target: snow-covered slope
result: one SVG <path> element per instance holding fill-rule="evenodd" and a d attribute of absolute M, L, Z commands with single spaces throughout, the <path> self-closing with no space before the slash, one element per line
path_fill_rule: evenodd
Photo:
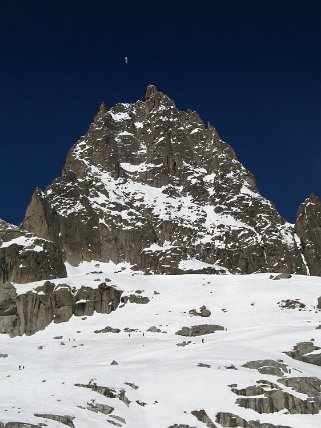
<path fill-rule="evenodd" d="M 50 428 L 66 426 L 51 417 L 64 416 L 63 423 L 78 428 L 98 428 L 117 426 L 129 428 L 208 427 L 237 426 L 230 413 L 248 421 L 259 421 L 272 424 L 263 427 L 319 428 L 321 424 L 320 405 L 320 386 L 317 380 L 294 380 L 291 378 L 320 377 L 321 356 L 318 347 L 321 343 L 321 311 L 316 308 L 321 291 L 321 279 L 316 277 L 294 276 L 289 279 L 271 280 L 269 274 L 212 276 L 208 275 L 148 276 L 131 272 L 128 265 L 116 266 L 112 264 L 83 263 L 81 273 L 69 266 L 69 277 L 62 281 L 77 289 L 84 285 L 96 288 L 103 280 L 122 291 L 123 304 L 110 314 L 95 314 L 91 317 L 72 317 L 68 323 L 53 324 L 33 335 L 11 338 L 6 335 L 0 335 L 0 379 L 0 422 L 22 422 L 36 425 L 43 422 Z M 283 352 L 292 350 L 298 342 L 309 342 L 305 347 L 305 358 L 314 358 L 314 364 L 298 361 Z M 200 326 L 196 330 L 202 335 L 186 337 L 176 334 L 182 327 Z M 16 286 L 18 293 L 23 293 L 43 284 L 39 282 Z M 262 399 L 259 409 L 272 412 L 260 414 L 252 409 L 256 399 Z M 212 313 L 207 317 L 197 316 L 203 306 Z M 251 364 L 258 369 L 243 367 L 246 363 L 258 360 L 270 360 Z M 195 413 L 204 423 L 190 412 L 204 410 L 213 423 L 208 422 L 203 412 Z M 246 409 L 235 402 L 239 399 L 247 399 Z M 291 412 L 311 411 L 311 405 L 315 414 L 296 414 Z M 274 396 L 269 398 L 258 388 L 263 386 L 266 394 L 273 392 Z M 204 334 L 211 329 L 203 325 L 216 326 L 213 333 Z M 296 390 L 283 384 L 295 385 Z M 262 427 L 244 424 L 239 426 Z M 63 280 L 53 280 L 57 284 Z"/>

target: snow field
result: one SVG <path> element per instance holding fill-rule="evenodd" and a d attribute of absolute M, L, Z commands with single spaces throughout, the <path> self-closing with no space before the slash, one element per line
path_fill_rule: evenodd
<path fill-rule="evenodd" d="M 316 310 L 317 299 L 321 294 L 321 278 L 296 276 L 286 280 L 273 281 L 269 279 L 270 274 L 212 276 L 208 275 L 152 276 L 133 274 L 127 265 L 119 274 L 120 267 L 110 264 L 87 263 L 76 269 L 69 266 L 70 277 L 52 281 L 79 287 L 84 284 L 96 287 L 107 278 L 111 280 L 108 284 L 115 286 L 129 295 L 141 290 L 141 295 L 149 297 L 150 302 L 146 304 L 128 303 L 109 315 L 97 314 L 85 319 L 74 317 L 67 323 L 53 324 L 32 336 L 11 338 L 5 335 L 0 335 L 0 352 L 9 356 L 1 359 L 0 422 L 17 421 L 33 423 L 46 422 L 48 427 L 64 427 L 61 423 L 34 417 L 35 412 L 72 416 L 76 428 L 99 428 L 111 426 L 107 419 L 120 423 L 110 415 L 117 415 L 126 420 L 125 428 L 166 428 L 175 424 L 188 424 L 192 427 L 205 428 L 204 424 L 191 415 L 191 411 L 204 409 L 214 423 L 216 413 L 222 411 L 234 413 L 244 418 L 299 428 L 320 428 L 321 415 L 289 415 L 284 412 L 262 415 L 235 405 L 236 396 L 228 385 L 237 384 L 239 388 L 249 386 L 262 379 L 276 383 L 277 377 L 242 367 L 248 361 L 262 359 L 282 359 L 292 370 L 291 376 L 321 376 L 319 367 L 291 359 L 282 351 L 290 351 L 296 343 L 314 338 L 316 346 L 321 346 L 321 330 L 315 330 L 321 323 L 321 312 Z M 198 324 L 219 324 L 227 330 L 197 337 L 185 337 L 174 334 L 181 328 Z M 129 407 L 117 398 L 107 398 L 87 388 L 77 387 L 76 383 L 88 384 L 90 380 L 98 385 L 115 389 L 117 394 L 122 388 L 130 402 Z M 91 400 L 114 407 L 112 414 L 94 413 L 86 408 Z M 307 306 L 304 310 L 279 308 L 278 302 L 286 299 L 298 299 Z M 211 310 L 211 317 L 205 318 L 190 315 L 188 310 L 197 309 L 204 305 Z M 120 333 L 93 333 L 107 326 L 121 329 Z M 24 292 L 40 284 L 17 285 L 18 292 Z M 161 333 L 146 332 L 151 325 L 160 328 Z M 289 392 L 304 399 L 305 395 L 283 387 Z M 192 342 L 184 347 L 176 345 L 184 340 Z M 139 386 L 136 390 L 124 383 L 129 382 Z M 198 363 L 209 364 L 210 368 L 198 367 Z M 19 370 L 18 365 L 25 365 L 25 370 Z M 147 403 L 143 408 L 136 401 Z M 114 359 L 119 365 L 109 365 Z M 129 333 L 126 328 L 138 330 Z M 96 269 L 99 273 L 87 273 Z"/>

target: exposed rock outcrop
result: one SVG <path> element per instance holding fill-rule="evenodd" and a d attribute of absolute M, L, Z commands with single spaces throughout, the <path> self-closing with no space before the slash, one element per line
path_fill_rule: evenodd
<path fill-rule="evenodd" d="M 311 275 L 321 276 L 321 203 L 319 197 L 313 194 L 301 204 L 299 208 L 295 228 L 296 232 L 302 243 L 302 250 Z"/>
<path fill-rule="evenodd" d="M 280 308 L 285 309 L 297 309 L 302 310 L 306 308 L 306 306 L 304 303 L 300 302 L 300 299 L 286 299 L 279 302 L 277 302 Z"/>
<path fill-rule="evenodd" d="M 13 336 L 26 334 L 31 335 L 44 328 L 52 322 L 58 323 L 68 321 L 72 315 L 80 316 L 87 315 L 91 315 L 95 312 L 107 314 L 116 309 L 120 302 L 121 291 L 102 283 L 95 289 L 83 286 L 78 290 L 71 289 L 67 284 L 60 284 L 56 285 L 47 280 L 43 285 L 36 288 L 24 294 L 18 295 L 14 286 L 9 283 L 5 283 L 0 289 L 0 333 L 5 333 Z"/>
<path fill-rule="evenodd" d="M 139 388 L 139 387 L 133 383 L 131 382 L 125 382 L 125 384 L 129 386 L 134 390 L 140 389 Z"/>
<path fill-rule="evenodd" d="M 211 368 L 211 365 L 204 363 L 198 363 L 197 365 L 198 367 L 207 368 Z"/>
<path fill-rule="evenodd" d="M 18 422 L 13 422 L 1 423 L 0 421 L 0 428 L 40 428 L 43 426 L 40 424 L 36 424 L 38 425 L 28 423 Z"/>
<path fill-rule="evenodd" d="M 211 315 L 211 311 L 204 305 L 199 308 L 199 311 L 198 311 L 195 309 L 190 310 L 189 313 L 190 314 L 195 316 L 208 317 Z"/>
<path fill-rule="evenodd" d="M 199 421 L 204 423 L 208 428 L 215 428 L 217 427 L 209 417 L 204 409 L 200 409 L 202 410 L 195 410 L 191 412 L 192 415 L 196 417 Z"/>
<path fill-rule="evenodd" d="M 278 382 L 286 386 L 291 388 L 296 391 L 307 395 L 310 397 L 317 397 L 321 405 L 321 380 L 315 377 L 292 377 L 290 378 L 283 378 L 278 380 Z"/>
<path fill-rule="evenodd" d="M 161 331 L 160 329 L 155 326 L 152 326 L 148 328 L 147 331 L 149 332 L 156 333 L 160 333 Z"/>
<path fill-rule="evenodd" d="M 41 239 L 26 231 L 0 220 L 0 286 L 4 283 L 10 281 L 18 283 L 23 283 L 46 279 L 60 278 L 66 276 L 66 271 L 61 252 L 56 244 L 45 239 Z"/>
<path fill-rule="evenodd" d="M 108 415 L 113 412 L 114 408 L 105 404 L 98 403 L 94 402 L 95 403 L 87 403 L 87 409 L 92 411 L 102 413 Z"/>
<path fill-rule="evenodd" d="M 280 216 L 273 205 L 259 194 L 254 178 L 237 159 L 233 149 L 221 140 L 216 131 L 210 124 L 206 127 L 196 112 L 178 110 L 173 100 L 150 85 L 147 89 L 145 101 L 139 101 L 133 104 L 118 104 L 108 111 L 102 104 L 87 132 L 70 150 L 61 176 L 43 191 L 36 189 L 28 208 L 23 227 L 40 237 L 54 241 L 58 245 L 68 262 L 75 265 L 84 260 L 94 260 L 119 262 L 126 261 L 148 273 L 167 273 L 172 274 L 188 272 L 224 273 L 227 269 L 238 274 L 265 271 L 307 274 L 307 269 L 294 228 Z M 305 220 L 300 219 L 297 228 L 302 241 L 306 243 L 304 228 Z M 305 250 L 307 263 L 311 266 L 311 272 L 317 272 L 315 265 L 321 262 L 312 259 Z"/>
<path fill-rule="evenodd" d="M 91 390 L 96 392 L 108 398 L 116 398 L 117 396 L 115 389 L 103 386 L 97 385 L 96 383 L 92 382 L 91 382 L 87 384 L 75 384 L 75 386 L 85 388 L 91 389 Z"/>
<path fill-rule="evenodd" d="M 293 276 L 291 275 L 286 273 L 283 273 L 279 274 L 273 277 L 273 280 L 290 279 Z"/>
<path fill-rule="evenodd" d="M 251 369 L 255 369 L 261 373 L 262 374 L 268 374 L 276 376 L 282 376 L 286 373 L 288 373 L 288 371 L 287 366 L 283 363 L 279 361 L 269 360 L 256 360 L 254 361 L 250 361 L 243 365 L 243 367 L 249 368 Z"/>
<path fill-rule="evenodd" d="M 143 296 L 139 294 L 131 294 L 128 296 L 126 295 L 121 298 L 121 302 L 125 304 L 128 302 L 131 303 L 141 304 L 145 304 L 149 303 L 150 300 L 149 299 L 147 296 Z"/>
<path fill-rule="evenodd" d="M 263 423 L 259 421 L 252 421 L 254 420 L 247 421 L 244 419 L 238 416 L 228 412 L 219 412 L 216 416 L 216 421 L 221 424 L 224 428 L 232 428 L 236 427 L 247 428 L 291 428 L 290 426 L 286 426 L 276 425 L 268 423 Z"/>
<path fill-rule="evenodd" d="M 291 351 L 285 352 L 283 352 L 294 359 L 319 366 L 321 366 L 321 348 L 317 346 L 312 342 L 300 342 L 293 347 L 295 348 Z M 320 350 L 320 352 L 316 353 L 313 351 L 317 351 Z"/>
<path fill-rule="evenodd" d="M 93 331 L 97 334 L 102 333 L 120 333 L 121 331 L 120 329 L 111 327 L 109 326 L 108 326 L 103 329 L 99 330 L 97 330 Z"/>
<path fill-rule="evenodd" d="M 236 400 L 236 403 L 242 407 L 249 408 L 261 414 L 278 412 L 285 409 L 292 414 L 317 414 L 321 408 L 321 380 L 315 377 L 283 377 L 278 379 L 276 383 L 265 380 L 257 381 L 255 385 L 251 385 L 245 388 L 237 388 L 236 385 L 230 385 L 232 392 L 241 397 Z M 283 376 L 291 372 L 282 361 L 266 360 L 251 361 L 243 365 L 244 367 L 258 370 L 260 373 L 278 376 Z M 306 353 L 306 351 L 310 351 L 314 349 L 313 343 L 308 342 L 304 342 L 296 345 L 294 353 L 298 353 L 300 357 Z M 302 399 L 283 390 L 280 384 L 293 389 L 295 391 L 307 395 L 309 399 Z M 292 356 L 290 352 L 286 354 Z"/>
<path fill-rule="evenodd" d="M 242 407 L 251 409 L 260 414 L 267 413 L 274 413 L 285 409 L 291 414 L 318 414 L 321 407 L 321 394 L 320 387 L 321 381 L 316 378 L 290 378 L 277 380 L 282 384 L 291 387 L 298 392 L 304 391 L 310 397 L 307 399 L 302 399 L 282 390 L 280 386 L 266 381 L 260 381 L 257 385 L 253 385 L 243 389 L 231 388 L 232 392 L 242 397 L 237 399 L 236 403 Z"/>
<path fill-rule="evenodd" d="M 131 402 L 127 397 L 124 389 L 119 389 L 117 392 L 115 389 L 103 386 L 98 385 L 93 382 L 91 382 L 87 384 L 75 384 L 75 386 L 80 387 L 91 389 L 91 390 L 96 392 L 108 398 L 117 398 L 121 401 L 122 401 L 126 404 L 127 408 Z"/>
<path fill-rule="evenodd" d="M 204 335 L 213 333 L 216 331 L 220 331 L 224 330 L 224 327 L 219 325 L 202 324 L 200 325 L 196 325 L 189 327 L 184 327 L 175 333 L 176 335 L 187 336 L 187 337 Z"/>
<path fill-rule="evenodd" d="M 191 425 L 181 424 L 173 424 L 175 425 L 171 425 L 171 426 L 167 428 L 195 428 L 197 427 L 189 426 Z"/>
<path fill-rule="evenodd" d="M 46 419 L 50 419 L 58 422 L 69 427 L 73 428 L 75 427 L 73 421 L 74 418 L 70 416 L 65 416 L 49 414 L 38 414 L 38 413 L 34 416 Z"/>
<path fill-rule="evenodd" d="M 184 347 L 192 343 L 191 341 L 187 341 L 183 340 L 185 341 L 176 344 L 176 346 L 180 347 Z"/>

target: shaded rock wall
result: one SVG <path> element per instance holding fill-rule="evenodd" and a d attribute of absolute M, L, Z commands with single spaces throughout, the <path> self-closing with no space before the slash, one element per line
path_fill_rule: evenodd
<path fill-rule="evenodd" d="M 301 240 L 303 253 L 311 275 L 321 276 L 321 203 L 319 197 L 315 195 L 312 195 L 302 203 L 298 211 L 297 221 L 295 225 L 296 233 Z"/>
<path fill-rule="evenodd" d="M 93 289 L 88 287 L 82 287 L 78 290 L 73 290 L 66 284 L 55 285 L 47 280 L 43 285 L 35 289 L 24 294 L 17 295 L 16 290 L 12 284 L 6 282 L 0 289 L 0 333 L 5 333 L 14 336 L 26 334 L 30 335 L 42 330 L 52 322 L 58 323 L 68 321 L 72 315 L 79 316 L 90 316 L 95 312 L 108 314 L 119 306 L 121 292 L 103 283 L 99 285 L 97 289 Z"/>
<path fill-rule="evenodd" d="M 66 276 L 66 271 L 61 251 L 55 243 L 37 237 L 28 232 L 11 225 L 0 220 L 0 285 L 7 282 L 25 283 L 45 279 L 51 279 Z"/>

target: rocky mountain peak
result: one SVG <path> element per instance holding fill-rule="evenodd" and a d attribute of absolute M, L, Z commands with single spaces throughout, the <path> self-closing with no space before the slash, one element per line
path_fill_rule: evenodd
<path fill-rule="evenodd" d="M 192 271 L 221 272 L 227 269 L 233 272 L 245 273 L 267 271 L 307 273 L 307 266 L 295 228 L 280 216 L 271 202 L 260 195 L 253 176 L 238 160 L 232 148 L 221 140 L 213 125 L 206 126 L 196 111 L 178 111 L 174 101 L 150 84 L 146 92 L 146 99 L 132 104 L 120 103 L 108 110 L 102 105 L 87 132 L 69 151 L 62 175 L 42 192 L 33 197 L 23 224 L 26 229 L 44 238 L 55 241 L 69 262 L 76 265 L 83 260 L 95 260 L 119 262 L 127 261 L 139 269 L 152 273 L 179 273 Z"/>

